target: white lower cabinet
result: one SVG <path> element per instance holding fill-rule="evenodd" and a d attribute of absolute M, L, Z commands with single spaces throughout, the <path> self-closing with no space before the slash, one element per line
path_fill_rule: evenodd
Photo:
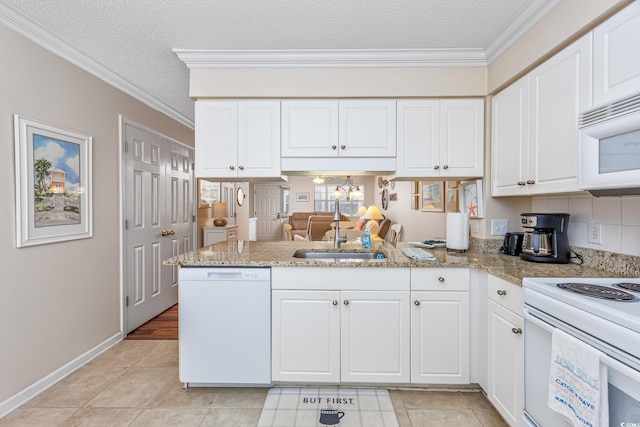
<path fill-rule="evenodd" d="M 411 383 L 446 384 L 468 384 L 470 372 L 469 300 L 469 269 L 440 269 L 428 268 L 426 269 L 412 269 L 411 274 L 412 289 L 411 296 L 412 303 L 411 314 Z"/>
<path fill-rule="evenodd" d="M 272 355 L 272 377 L 274 381 L 343 382 L 379 382 L 404 383 L 409 381 L 409 291 L 307 291 L 273 290 L 272 295 L 272 328 L 273 332 Z"/>
<path fill-rule="evenodd" d="M 522 313 L 522 288 L 498 278 L 490 275 L 488 291 L 489 296 L 488 305 L 488 360 L 487 397 L 510 426 L 520 426 L 523 407 L 523 317 L 517 313 Z"/>

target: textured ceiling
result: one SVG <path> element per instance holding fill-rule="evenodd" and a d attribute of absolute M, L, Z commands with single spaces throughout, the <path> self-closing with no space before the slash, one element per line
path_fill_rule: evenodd
<path fill-rule="evenodd" d="M 54 34 L 71 46 L 157 100 L 188 121 L 193 121 L 193 102 L 188 96 L 189 70 L 171 50 L 175 49 L 248 50 L 377 49 L 482 49 L 487 53 L 515 22 L 524 26 L 549 0 L 56 0 L 0 0 Z"/>

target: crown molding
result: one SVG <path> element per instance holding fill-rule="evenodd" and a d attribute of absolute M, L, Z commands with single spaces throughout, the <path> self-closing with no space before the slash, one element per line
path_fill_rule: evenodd
<path fill-rule="evenodd" d="M 529 2 L 527 6 L 509 24 L 492 42 L 485 50 L 485 54 L 487 59 L 487 63 L 490 64 L 498 58 L 519 39 L 561 2 L 561 0 L 546 0 L 542 3 L 534 2 Z"/>
<path fill-rule="evenodd" d="M 196 68 L 315 68 L 418 67 L 485 67 L 487 63 L 483 49 L 419 49 L 381 50 L 371 49 L 359 50 L 355 49 L 347 50 L 202 50 L 173 48 L 173 52 L 191 69 Z"/>
<path fill-rule="evenodd" d="M 5 23 L 8 27 L 29 39 L 47 50 L 57 55 L 143 103 L 148 106 L 170 117 L 188 127 L 194 129 L 194 122 L 190 119 L 103 65 L 89 57 L 68 43 L 4 2 L 0 2 L 0 22 Z"/>

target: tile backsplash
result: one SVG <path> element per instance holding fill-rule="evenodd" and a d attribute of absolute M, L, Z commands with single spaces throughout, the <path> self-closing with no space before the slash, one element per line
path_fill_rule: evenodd
<path fill-rule="evenodd" d="M 640 196 L 608 197 L 593 197 L 589 193 L 576 195 L 532 197 L 531 212 L 541 213 L 564 212 L 571 214 L 568 232 L 571 246 L 577 248 L 585 248 L 635 256 L 640 256 Z M 602 223 L 602 244 L 588 243 L 588 231 L 590 223 Z"/>

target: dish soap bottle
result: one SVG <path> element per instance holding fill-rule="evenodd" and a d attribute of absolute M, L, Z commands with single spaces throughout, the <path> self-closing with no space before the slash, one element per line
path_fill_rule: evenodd
<path fill-rule="evenodd" d="M 362 248 L 367 249 L 371 248 L 371 238 L 370 234 L 368 230 L 366 230 L 363 232 L 362 239 Z"/>

